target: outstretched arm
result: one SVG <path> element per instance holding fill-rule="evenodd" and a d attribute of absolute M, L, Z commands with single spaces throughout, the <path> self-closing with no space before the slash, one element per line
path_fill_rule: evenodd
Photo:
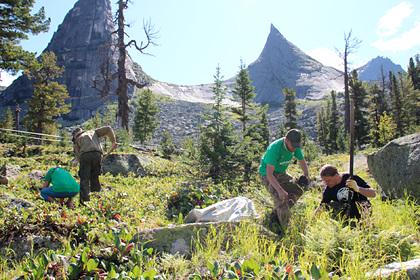
<path fill-rule="evenodd" d="M 281 200 L 286 201 L 288 200 L 288 194 L 282 187 L 279 183 L 277 179 L 275 178 L 274 173 L 275 167 L 272 165 L 267 164 L 266 169 L 267 179 L 269 183 L 277 192 Z"/>

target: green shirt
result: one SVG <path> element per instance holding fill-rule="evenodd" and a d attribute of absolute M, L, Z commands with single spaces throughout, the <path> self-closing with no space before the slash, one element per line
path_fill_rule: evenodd
<path fill-rule="evenodd" d="M 58 167 L 49 169 L 45 177 L 44 176 L 44 180 L 50 182 L 50 186 L 54 192 L 78 192 L 80 191 L 80 187 L 79 185 L 69 172 L 64 169 Z"/>
<path fill-rule="evenodd" d="M 296 148 L 295 152 L 291 152 L 286 148 L 285 138 L 281 138 L 271 143 L 268 147 L 265 153 L 262 158 L 260 163 L 259 172 L 261 176 L 266 176 L 266 168 L 267 164 L 275 166 L 275 173 L 285 173 L 294 155 L 298 160 L 303 160 L 304 158 L 303 152 L 300 148 Z"/>

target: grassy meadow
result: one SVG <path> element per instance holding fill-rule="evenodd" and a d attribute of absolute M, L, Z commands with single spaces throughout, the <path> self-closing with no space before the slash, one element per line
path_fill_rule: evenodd
<path fill-rule="evenodd" d="M 33 207 L 26 210 L 8 206 L 7 200 L 0 198 L 0 279 L 350 279 L 366 279 L 365 274 L 391 262 L 408 260 L 420 257 L 419 232 L 420 215 L 419 206 L 408 198 L 394 201 L 382 201 L 380 195 L 372 200 L 373 215 L 355 227 L 344 226 L 341 222 L 331 219 L 328 213 L 313 214 L 320 201 L 322 187 L 319 181 L 302 198 L 294 208 L 289 227 L 274 240 L 261 236 L 257 225 L 263 225 L 275 232 L 279 229 L 270 222 L 272 201 L 256 174 L 248 183 L 234 182 L 216 185 L 200 176 L 198 169 L 181 156 L 174 156 L 170 161 L 151 154 L 138 154 L 151 162 L 146 167 L 145 177 L 101 175 L 102 193 L 92 193 L 88 207 L 80 207 L 76 197 L 74 210 L 51 203 L 44 202 L 39 195 L 40 182 L 26 176 L 33 170 L 45 171 L 57 165 L 68 168 L 75 177 L 78 169 L 69 165 L 72 155 L 71 146 L 50 145 L 46 146 L 27 146 L 25 153 L 20 146 L 12 144 L 0 144 L 0 164 L 12 164 L 21 166 L 21 175 L 5 186 L 0 186 L 0 195 L 21 198 L 33 203 Z M 207 237 L 195 241 L 194 251 L 188 257 L 155 252 L 142 244 L 129 242 L 134 235 L 141 230 L 183 223 L 186 212 L 193 207 L 204 207 L 220 200 L 237 196 L 241 195 L 252 199 L 260 217 L 255 221 L 244 222 L 232 231 L 210 231 Z M 316 180 L 320 167 L 326 163 L 334 164 L 344 171 L 348 160 L 348 155 L 321 156 L 309 163 L 311 177 Z M 356 163 L 356 173 L 367 180 L 374 189 L 378 186 L 369 174 L 365 165 Z M 39 248 L 34 246 L 36 237 L 48 236 L 47 243 L 55 245 L 50 248 Z M 289 170 L 292 175 L 299 175 L 299 167 L 295 163 Z M 27 238 L 30 245 L 26 250 L 21 250 L 21 240 Z M 128 148 L 119 148 L 116 153 L 137 152 Z M 395 279 L 406 279 L 402 274 L 394 276 Z"/>

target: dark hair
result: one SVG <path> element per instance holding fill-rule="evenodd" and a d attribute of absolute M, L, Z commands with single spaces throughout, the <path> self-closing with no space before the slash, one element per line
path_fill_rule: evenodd
<path fill-rule="evenodd" d="M 323 177 L 331 177 L 339 174 L 337 168 L 334 166 L 327 164 L 323 166 L 320 171 L 320 176 Z"/>

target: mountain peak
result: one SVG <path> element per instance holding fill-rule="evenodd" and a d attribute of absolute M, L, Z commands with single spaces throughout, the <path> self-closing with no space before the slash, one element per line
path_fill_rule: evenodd
<path fill-rule="evenodd" d="M 403 68 L 398 64 L 393 63 L 392 60 L 387 57 L 378 56 L 375 58 L 371 59 L 368 63 L 361 67 L 357 69 L 358 75 L 360 80 L 367 81 L 375 81 L 381 79 L 381 71 L 387 76 L 389 72 L 393 72 L 394 74 L 401 73 L 405 72 Z"/>

